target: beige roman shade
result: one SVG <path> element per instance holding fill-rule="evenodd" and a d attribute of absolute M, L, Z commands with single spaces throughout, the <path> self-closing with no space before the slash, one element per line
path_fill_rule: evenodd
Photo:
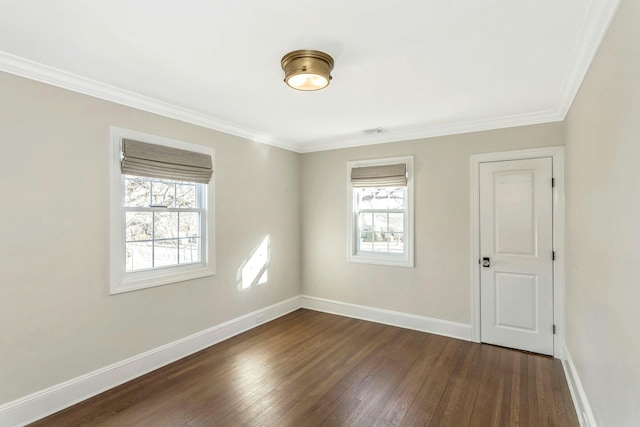
<path fill-rule="evenodd" d="M 402 163 L 403 164 L 383 165 L 377 166 L 355 167 L 351 169 L 351 180 L 353 187 L 377 187 L 400 186 L 407 186 L 407 180 L 406 164 Z"/>
<path fill-rule="evenodd" d="M 123 174 L 201 183 L 208 184 L 213 173 L 211 156 L 205 154 L 132 140 L 123 139 L 122 149 L 123 153 L 121 168 Z"/>

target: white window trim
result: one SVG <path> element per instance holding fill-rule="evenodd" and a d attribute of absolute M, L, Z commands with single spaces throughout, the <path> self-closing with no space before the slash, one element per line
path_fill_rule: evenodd
<path fill-rule="evenodd" d="M 120 163 L 123 138 L 133 139 L 154 144 L 206 154 L 210 155 L 215 169 L 215 150 L 212 148 L 117 127 L 110 126 L 110 154 L 109 158 L 110 186 L 110 294 L 115 294 L 153 287 L 198 278 L 215 275 L 216 270 L 215 241 L 215 175 L 206 187 L 206 196 L 203 201 L 206 212 L 206 218 L 202 223 L 202 238 L 207 241 L 203 244 L 202 262 L 194 264 L 181 265 L 137 272 L 125 272 L 124 226 L 125 222 L 123 206 L 122 176 Z"/>
<path fill-rule="evenodd" d="M 348 262 L 373 264 L 414 268 L 414 199 L 413 156 L 400 157 L 377 159 L 350 161 L 347 164 L 347 246 L 348 249 L 347 256 Z M 355 197 L 356 193 L 351 182 L 351 169 L 356 167 L 385 165 L 404 163 L 407 165 L 407 197 L 408 201 L 407 212 L 407 228 L 404 233 L 407 237 L 407 249 L 406 253 L 400 256 L 383 254 L 377 255 L 363 255 L 357 254 L 357 247 L 355 231 L 354 215 Z"/>

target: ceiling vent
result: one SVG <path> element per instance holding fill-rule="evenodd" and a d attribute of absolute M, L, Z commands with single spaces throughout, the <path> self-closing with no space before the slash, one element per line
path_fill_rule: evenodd
<path fill-rule="evenodd" d="M 377 128 L 369 129 L 362 131 L 366 134 L 369 135 L 386 133 L 387 132 L 385 129 L 379 127 Z"/>

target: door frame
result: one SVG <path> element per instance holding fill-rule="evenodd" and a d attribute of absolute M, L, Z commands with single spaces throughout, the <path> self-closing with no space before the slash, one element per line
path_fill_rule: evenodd
<path fill-rule="evenodd" d="M 470 171 L 471 199 L 470 222 L 471 232 L 470 247 L 471 295 L 471 317 L 472 341 L 477 342 L 481 341 L 480 304 L 480 226 L 479 222 L 480 212 L 479 200 L 480 192 L 480 184 L 479 171 L 481 163 L 490 162 L 539 158 L 552 158 L 553 176 L 555 184 L 553 190 L 553 246 L 555 254 L 555 260 L 553 265 L 554 295 L 554 324 L 556 329 L 554 337 L 554 351 L 553 356 L 560 359 L 564 358 L 565 328 L 565 207 L 564 170 L 564 146 L 558 146 L 546 147 L 470 155 Z"/>

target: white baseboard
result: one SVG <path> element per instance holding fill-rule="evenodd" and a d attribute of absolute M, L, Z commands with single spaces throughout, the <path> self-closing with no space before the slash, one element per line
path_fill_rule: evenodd
<path fill-rule="evenodd" d="M 470 325 L 400 312 L 366 306 L 353 304 L 332 300 L 303 295 L 301 297 L 301 307 L 313 310 L 390 325 L 414 330 L 436 334 L 469 341 L 472 339 L 472 329 Z"/>
<path fill-rule="evenodd" d="M 260 324 L 277 318 L 300 308 L 300 296 L 295 297 L 231 320 L 208 329 L 87 374 L 24 397 L 0 406 L 0 426 L 21 426 L 37 420 L 140 376 L 243 332 L 258 326 L 257 316 L 262 315 Z"/>
<path fill-rule="evenodd" d="M 581 427 L 597 427 L 596 421 L 584 390 L 569 351 L 565 345 L 564 354 L 565 358 L 562 360 L 562 364 L 565 375 L 571 394 Z"/>

